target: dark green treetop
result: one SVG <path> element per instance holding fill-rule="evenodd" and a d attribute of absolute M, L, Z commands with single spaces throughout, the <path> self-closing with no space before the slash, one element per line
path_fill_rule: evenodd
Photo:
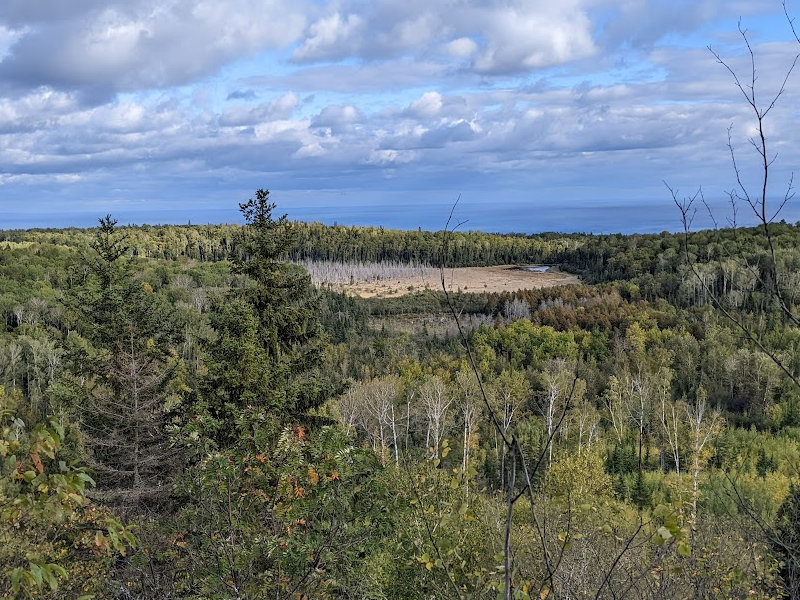
<path fill-rule="evenodd" d="M 214 419 L 224 421 L 236 421 L 239 413 L 250 405 L 265 408 L 281 422 L 301 422 L 308 411 L 321 405 L 334 391 L 321 375 L 322 353 L 327 343 L 320 321 L 319 297 L 306 271 L 282 259 L 293 238 L 292 228 L 285 215 L 276 220 L 272 216 L 275 205 L 269 202 L 269 191 L 257 190 L 255 199 L 239 205 L 247 223 L 241 236 L 239 257 L 234 262 L 234 271 L 247 276 L 250 282 L 241 289 L 235 289 L 213 305 L 212 324 L 219 337 L 210 347 L 209 373 L 200 389 L 203 400 Z"/>

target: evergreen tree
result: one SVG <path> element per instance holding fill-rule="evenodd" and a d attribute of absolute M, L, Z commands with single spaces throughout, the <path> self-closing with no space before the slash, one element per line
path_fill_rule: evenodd
<path fill-rule="evenodd" d="M 179 360 L 169 351 L 172 333 L 167 309 L 147 283 L 137 279 L 114 220 L 108 216 L 101 220 L 88 258 L 90 273 L 85 286 L 77 292 L 73 305 L 79 317 L 80 331 L 91 344 L 82 348 L 81 355 L 71 357 L 86 379 L 86 404 L 81 418 L 90 453 L 90 463 L 97 473 L 99 489 L 116 505 L 131 506 L 166 497 L 170 493 L 177 459 L 165 429 L 168 406 L 177 402 L 181 393 Z"/>
<path fill-rule="evenodd" d="M 237 409 L 253 406 L 265 408 L 276 418 L 283 422 L 299 421 L 310 410 L 321 405 L 335 390 L 325 383 L 320 370 L 323 351 L 327 342 L 320 323 L 321 302 L 308 274 L 302 268 L 281 260 L 295 236 L 285 215 L 276 220 L 271 217 L 275 205 L 268 200 L 269 191 L 258 190 L 255 198 L 239 206 L 247 222 L 239 242 L 241 248 L 232 270 L 248 276 L 249 284 L 243 289 L 232 290 L 223 300 L 214 302 L 212 324 L 219 337 L 210 347 L 209 373 L 202 387 L 203 400 L 215 418 L 232 418 Z"/>
<path fill-rule="evenodd" d="M 259 190 L 255 199 L 240 206 L 247 222 L 234 263 L 234 271 L 247 276 L 247 284 L 212 304 L 212 324 L 218 337 L 209 347 L 208 373 L 201 385 L 196 404 L 181 433 L 182 442 L 193 454 L 193 463 L 180 487 L 188 500 L 180 521 L 184 528 L 178 535 L 187 538 L 187 570 L 192 574 L 186 594 L 205 598 L 332 597 L 364 555 L 365 544 L 377 538 L 381 489 L 375 476 L 379 469 L 376 457 L 370 451 L 354 449 L 343 431 L 328 426 L 315 428 L 309 411 L 319 406 L 337 390 L 326 384 L 321 373 L 322 353 L 327 342 L 320 324 L 320 303 L 309 277 L 302 269 L 281 261 L 293 234 L 285 216 L 274 221 L 267 191 Z"/>

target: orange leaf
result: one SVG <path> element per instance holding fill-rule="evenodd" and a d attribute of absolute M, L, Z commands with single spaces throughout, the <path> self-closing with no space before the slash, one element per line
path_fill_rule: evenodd
<path fill-rule="evenodd" d="M 41 475 L 44 471 L 44 467 L 41 459 L 38 454 L 39 453 L 33 453 L 29 454 L 36 468 Z"/>
<path fill-rule="evenodd" d="M 319 480 L 319 474 L 311 467 L 309 467 L 308 472 L 312 485 L 317 485 Z"/>

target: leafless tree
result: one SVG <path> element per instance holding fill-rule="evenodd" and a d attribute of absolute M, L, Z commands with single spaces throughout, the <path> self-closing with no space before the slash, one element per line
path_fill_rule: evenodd
<path fill-rule="evenodd" d="M 526 318 L 530 320 L 531 314 L 531 308 L 529 303 L 519 298 L 515 298 L 512 300 L 507 300 L 503 306 L 503 315 L 510 321 L 514 321 Z"/>
<path fill-rule="evenodd" d="M 749 279 L 749 284 L 737 289 L 727 276 L 721 289 L 711 283 L 703 268 L 690 251 L 692 221 L 699 203 L 709 210 L 701 189 L 689 197 L 680 197 L 678 191 L 666 185 L 680 213 L 683 229 L 685 262 L 704 298 L 737 330 L 739 334 L 773 364 L 795 386 L 800 386 L 800 379 L 783 356 L 766 343 L 762 334 L 737 312 L 742 300 L 757 287 L 766 292 L 765 296 L 790 325 L 800 327 L 800 316 L 796 311 L 796 274 L 780 269 L 781 261 L 774 237 L 774 223 L 794 196 L 793 173 L 779 195 L 773 192 L 773 168 L 778 155 L 770 145 L 766 124 L 784 94 L 800 58 L 797 52 L 788 62 L 781 78 L 772 92 L 765 93 L 759 79 L 756 53 L 740 21 L 738 29 L 749 59 L 749 68 L 740 71 L 713 49 L 708 47 L 717 61 L 731 77 L 735 89 L 740 93 L 754 123 L 754 133 L 748 140 L 755 159 L 753 167 L 745 169 L 742 157 L 734 145 L 731 125 L 728 130 L 728 149 L 736 186 L 729 194 L 732 211 L 727 223 L 733 230 L 737 228 L 738 206 L 742 205 L 754 215 L 762 238 L 764 257 L 749 261 L 728 257 L 725 265 L 734 264 L 733 272 L 739 274 L 739 282 Z M 693 453 L 692 465 L 693 483 L 692 522 L 696 526 L 696 511 L 698 462 L 703 462 L 705 455 L 705 444 L 719 426 L 720 417 L 717 412 L 707 410 L 705 396 L 699 394 L 695 404 L 688 407 L 686 413 Z M 729 480 L 740 511 L 758 525 L 768 543 L 783 552 L 785 565 L 800 565 L 798 545 L 787 542 L 785 533 L 776 525 L 765 523 L 738 489 L 734 480 Z M 786 590 L 791 598 L 798 597 L 800 570 L 791 569 L 784 574 Z M 800 44 L 800 38 L 784 1 L 783 10 L 795 40 Z M 732 301 L 725 296 L 729 284 L 738 296 Z M 748 178 L 748 173 L 756 173 L 752 180 Z M 724 274 L 732 269 L 722 269 Z"/>
<path fill-rule="evenodd" d="M 741 95 L 754 121 L 755 133 L 748 141 L 755 154 L 758 174 L 752 184 L 747 181 L 740 156 L 732 140 L 732 125 L 728 130 L 728 146 L 736 187 L 729 193 L 734 217 L 728 222 L 735 230 L 738 204 L 744 204 L 755 217 L 763 236 L 764 245 L 769 261 L 764 264 L 739 263 L 740 268 L 750 272 L 751 280 L 770 292 L 784 317 L 795 326 L 800 326 L 800 316 L 796 315 L 788 296 L 786 276 L 777 269 L 779 262 L 773 234 L 773 224 L 794 195 L 793 174 L 789 179 L 775 207 L 772 201 L 771 174 L 777 155 L 769 148 L 766 123 L 784 93 L 800 57 L 800 52 L 793 56 L 774 92 L 763 95 L 758 85 L 758 72 L 756 54 L 750 42 L 747 31 L 739 22 L 739 32 L 749 58 L 749 68 L 745 77 L 710 46 L 709 50 L 720 65 L 730 74 L 735 88 Z M 680 215 L 683 228 L 685 261 L 705 299 L 709 302 L 751 343 L 772 360 L 795 385 L 800 385 L 800 381 L 779 355 L 765 344 L 761 336 L 737 314 L 713 287 L 704 269 L 689 251 L 693 219 L 700 203 L 709 209 L 701 189 L 691 196 L 681 198 L 677 190 L 666 184 Z M 795 38 L 800 43 L 794 24 L 784 3 L 784 11 Z"/>

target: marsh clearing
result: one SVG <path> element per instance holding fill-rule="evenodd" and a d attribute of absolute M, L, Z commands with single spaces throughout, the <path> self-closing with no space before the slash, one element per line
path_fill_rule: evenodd
<path fill-rule="evenodd" d="M 395 297 L 426 290 L 441 290 L 441 274 L 439 268 L 417 265 L 385 264 L 308 263 L 302 264 L 311 274 L 314 283 L 318 286 L 364 298 L 373 297 Z M 502 265 L 500 266 L 447 268 L 444 273 L 448 291 L 475 293 L 496 293 L 574 284 L 580 283 L 578 276 L 562 272 L 553 265 L 545 272 L 535 272 L 516 265 Z"/>

